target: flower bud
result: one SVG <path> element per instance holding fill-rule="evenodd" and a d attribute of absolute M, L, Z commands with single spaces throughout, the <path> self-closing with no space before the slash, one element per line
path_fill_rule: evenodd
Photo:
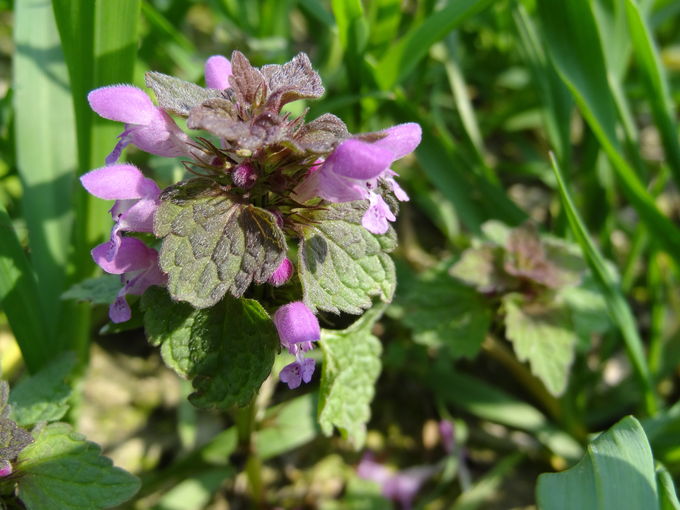
<path fill-rule="evenodd" d="M 0 478 L 3 478 L 12 474 L 13 471 L 11 463 L 7 460 L 4 460 L 0 461 Z"/>
<path fill-rule="evenodd" d="M 284 284 L 289 280 L 292 275 L 294 268 L 292 262 L 286 256 L 279 266 L 269 278 L 267 282 L 276 287 L 278 287 Z"/>
<path fill-rule="evenodd" d="M 253 165 L 247 162 L 242 162 L 232 171 L 232 179 L 235 185 L 242 188 L 247 189 L 251 188 L 255 183 L 257 179 L 257 173 Z"/>
<path fill-rule="evenodd" d="M 320 328 L 318 320 L 311 310 L 302 301 L 297 301 L 285 305 L 281 307 L 275 312 L 273 320 L 278 332 L 282 345 L 288 348 L 295 346 L 296 344 L 317 341 L 320 339 Z"/>

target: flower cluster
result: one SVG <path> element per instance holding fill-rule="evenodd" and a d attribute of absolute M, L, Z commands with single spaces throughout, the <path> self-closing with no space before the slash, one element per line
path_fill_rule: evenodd
<path fill-rule="evenodd" d="M 341 120 L 330 113 L 306 123 L 304 114 L 295 119 L 281 108 L 293 100 L 318 98 L 325 92 L 320 79 L 303 52 L 286 64 L 254 68 L 242 54 L 235 51 L 230 59 L 216 55 L 205 61 L 205 88 L 156 72 L 147 73 L 146 82 L 158 99 L 155 105 L 143 90 L 124 84 L 95 89 L 87 96 L 92 109 L 106 119 L 124 123 L 123 130 L 105 165 L 84 175 L 81 180 L 87 191 L 100 198 L 115 201 L 111 211 L 114 223 L 109 240 L 91 251 L 95 262 L 107 273 L 121 275 L 123 285 L 108 314 L 115 323 L 129 320 L 131 312 L 125 295 L 143 293 L 151 285 L 167 286 L 172 298 L 203 308 L 215 305 L 228 292 L 236 298 L 243 296 L 253 282 L 284 286 L 295 272 L 295 265 L 287 255 L 288 243 L 300 237 L 301 226 L 310 223 L 304 211 L 317 211 L 339 203 L 361 201 L 364 205 L 360 224 L 373 235 L 385 234 L 396 217 L 395 200 L 384 200 L 390 194 L 400 201 L 409 200 L 390 165 L 413 151 L 420 142 L 421 130 L 417 123 L 401 124 L 382 131 L 352 135 Z M 281 372 L 281 380 L 293 388 L 311 379 L 315 361 L 303 356 L 321 336 L 313 304 L 296 300 L 280 307 L 273 315 L 282 346 L 297 358 Z M 117 162 L 128 144 L 160 157 L 181 158 L 189 178 L 164 190 L 133 165 Z M 187 134 L 175 121 L 174 117 L 186 118 Z"/>

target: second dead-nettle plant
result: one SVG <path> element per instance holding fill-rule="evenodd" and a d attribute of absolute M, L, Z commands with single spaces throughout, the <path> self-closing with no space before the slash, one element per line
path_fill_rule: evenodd
<path fill-rule="evenodd" d="M 132 312 L 125 295 L 140 295 L 147 336 L 160 347 L 165 361 L 182 375 L 193 379 L 196 391 L 191 400 L 200 405 L 246 404 L 271 370 L 275 350 L 282 346 L 297 358 L 281 371 L 281 378 L 291 389 L 311 380 L 316 362 L 303 356 L 321 336 L 317 312 L 360 314 L 371 306 L 373 297 L 390 302 L 395 286 L 394 266 L 388 254 L 396 246 L 396 236 L 389 223 L 396 219 L 398 201 L 408 200 L 390 167 L 393 162 L 412 152 L 420 142 L 421 128 L 414 122 L 375 132 L 351 135 L 341 119 L 328 113 L 306 123 L 305 113 L 296 117 L 281 110 L 288 102 L 322 97 L 324 89 L 306 54 L 300 53 L 288 63 L 254 68 L 243 54 L 234 51 L 230 61 L 221 55 L 208 58 L 205 68 L 206 88 L 155 71 L 146 74 L 146 82 L 157 98 L 156 106 L 142 90 L 125 84 L 95 89 L 88 96 L 91 107 L 102 117 L 126 124 L 118 143 L 106 160 L 107 165 L 82 176 L 83 187 L 99 198 L 115 200 L 111 213 L 114 223 L 110 240 L 92 249 L 93 258 L 106 272 L 120 275 L 123 285 L 109 310 L 112 322 L 128 321 Z M 188 178 L 163 190 L 134 165 L 116 163 L 127 144 L 160 156 L 182 159 Z M 173 116 L 185 118 L 189 134 L 176 125 Z"/>

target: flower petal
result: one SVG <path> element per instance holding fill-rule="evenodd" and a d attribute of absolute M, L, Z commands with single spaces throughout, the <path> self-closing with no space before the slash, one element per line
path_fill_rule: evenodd
<path fill-rule="evenodd" d="M 154 107 L 154 112 L 152 117 L 148 124 L 142 125 L 128 125 L 126 131 L 129 141 L 140 149 L 149 153 L 165 157 L 180 157 L 189 155 L 189 137 L 180 129 L 172 118 L 165 112 L 162 109 Z"/>
<path fill-rule="evenodd" d="M 145 92 L 138 88 L 130 85 L 115 85 L 95 89 L 88 94 L 88 101 L 92 109 L 102 117 L 108 119 L 129 124 L 145 124 L 150 122 L 154 112 L 155 106 Z"/>
<path fill-rule="evenodd" d="M 392 150 L 379 146 L 377 142 L 370 143 L 354 139 L 344 141 L 331 153 L 322 166 L 320 172 L 327 171 L 343 176 L 361 180 L 368 180 L 379 176 L 396 158 Z"/>
<path fill-rule="evenodd" d="M 369 199 L 369 207 L 362 218 L 362 225 L 370 232 L 374 234 L 383 234 L 388 231 L 389 225 L 388 221 L 395 221 L 396 218 L 384 200 L 380 195 L 371 192 Z"/>
<path fill-rule="evenodd" d="M 147 268 L 153 259 L 155 251 L 140 240 L 132 237 L 122 237 L 120 245 L 116 251 L 111 241 L 96 246 L 91 252 L 94 261 L 106 272 L 112 274 L 121 274 Z"/>
<path fill-rule="evenodd" d="M 223 90 L 230 87 L 228 79 L 232 72 L 232 67 L 230 61 L 222 55 L 216 55 L 208 58 L 205 64 L 205 80 L 207 88 Z"/>
<path fill-rule="evenodd" d="M 296 361 L 286 366 L 281 370 L 280 375 L 280 380 L 288 385 L 289 389 L 294 389 L 300 386 L 302 381 L 302 376 L 299 364 L 297 360 Z"/>
<path fill-rule="evenodd" d="M 160 190 L 154 181 L 145 177 L 137 167 L 127 164 L 120 164 L 103 167 L 91 171 L 83 175 L 80 179 L 82 184 L 88 192 L 99 198 L 112 200 L 141 198 L 155 193 L 159 193 Z"/>
<path fill-rule="evenodd" d="M 404 123 L 392 127 L 379 132 L 386 135 L 383 139 L 377 140 L 374 144 L 393 153 L 394 159 L 392 160 L 397 160 L 414 151 L 420 143 L 422 136 L 422 128 L 416 123 Z"/>
<path fill-rule="evenodd" d="M 154 215 L 160 203 L 154 198 L 145 198 L 139 200 L 131 207 L 121 214 L 118 220 L 120 230 L 132 232 L 153 232 L 153 225 Z"/>
<path fill-rule="evenodd" d="M 109 317 L 113 323 L 120 323 L 128 321 L 131 317 L 131 310 L 125 298 L 125 294 L 121 292 L 110 306 L 109 309 Z"/>
<path fill-rule="evenodd" d="M 320 328 L 318 320 L 312 311 L 302 301 L 297 301 L 286 304 L 280 307 L 274 314 L 273 321 L 276 327 L 282 344 L 287 347 L 298 343 L 316 341 L 320 339 Z"/>

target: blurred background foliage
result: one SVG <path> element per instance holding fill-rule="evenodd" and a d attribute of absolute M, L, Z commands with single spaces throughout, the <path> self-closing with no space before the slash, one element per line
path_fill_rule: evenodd
<path fill-rule="evenodd" d="M 4 309 L 0 329 L 3 375 L 15 381 L 25 369 L 34 372 L 64 349 L 78 351 L 82 376 L 72 421 L 120 465 L 141 476 L 144 487 L 128 508 L 182 509 L 271 508 L 369 509 L 391 507 L 376 484 L 357 478 L 356 467 L 367 448 L 393 469 L 435 464 L 441 470 L 424 484 L 415 508 L 531 508 L 538 473 L 566 469 L 582 456 L 589 434 L 606 429 L 629 413 L 639 417 L 656 456 L 676 479 L 680 474 L 679 362 L 680 358 L 679 215 L 680 151 L 675 110 L 680 97 L 680 3 L 673 0 L 534 0 L 493 2 L 488 0 L 107 0 L 0 0 L 0 291 Z M 264 384 L 254 416 L 228 416 L 196 410 L 185 399 L 191 389 L 166 370 L 134 320 L 123 331 L 106 324 L 106 307 L 60 299 L 67 288 L 96 273 L 88 249 L 108 235 L 107 206 L 87 197 L 75 177 L 102 164 L 120 127 L 92 115 L 84 97 L 91 88 L 125 81 L 144 88 L 144 73 L 152 69 L 202 84 L 205 58 L 239 49 L 256 65 L 285 62 L 300 51 L 307 52 L 327 88 L 323 101 L 289 106 L 295 115 L 309 107 L 308 120 L 329 111 L 343 118 L 352 132 L 379 130 L 400 122 L 419 122 L 424 130 L 420 149 L 395 167 L 412 199 L 400 211 L 397 298 L 372 331 L 382 342 L 382 371 L 373 400 L 364 451 L 339 437 L 324 437 L 316 422 L 317 385 L 290 392 L 272 378 Z M 165 184 L 182 176 L 182 166 L 130 149 L 126 157 Z M 532 264 L 562 268 L 567 253 L 579 262 L 571 284 L 550 285 Z M 436 426 L 443 419 L 454 422 L 455 447 L 446 451 Z M 245 449 L 233 423 L 253 418 L 257 426 Z"/>

